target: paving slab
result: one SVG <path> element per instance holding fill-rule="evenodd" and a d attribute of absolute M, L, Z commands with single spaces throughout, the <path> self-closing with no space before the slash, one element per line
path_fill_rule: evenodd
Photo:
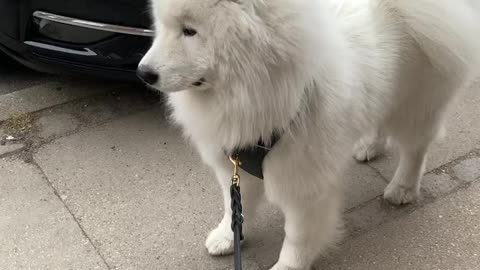
<path fill-rule="evenodd" d="M 345 217 L 346 231 L 345 236 L 357 235 L 376 227 L 388 221 L 402 216 L 412 211 L 413 205 L 410 205 L 406 207 L 397 207 L 390 204 L 380 197 L 371 200 L 352 211 L 346 212 Z"/>
<path fill-rule="evenodd" d="M 352 162 L 349 167 L 344 178 L 345 194 L 345 209 L 348 210 L 366 202 L 382 194 L 386 186 L 386 183 L 380 175 L 371 168 L 363 164 L 359 164 L 355 162 Z"/>
<path fill-rule="evenodd" d="M 447 133 L 445 138 L 439 140 L 432 145 L 428 154 L 427 171 L 437 168 L 458 158 L 469 153 L 473 149 L 480 149 L 480 83 L 476 83 L 471 87 L 463 92 L 452 108 L 448 116 L 445 124 Z M 393 149 L 383 157 L 370 163 L 374 167 L 380 171 L 382 175 L 389 180 L 393 177 L 398 161 L 398 157 Z"/>
<path fill-rule="evenodd" d="M 459 186 L 460 183 L 458 182 L 449 175 L 445 173 L 439 174 L 435 174 L 427 174 L 423 179 L 422 184 L 422 188 L 431 196 L 436 198 L 441 197 L 447 194 L 452 191 Z"/>
<path fill-rule="evenodd" d="M 456 176 L 462 181 L 470 183 L 475 181 L 480 180 L 480 158 L 471 158 L 473 159 L 468 159 L 463 161 L 456 165 L 453 169 Z"/>
<path fill-rule="evenodd" d="M 51 137 L 58 136 L 71 132 L 78 128 L 80 123 L 77 118 L 71 114 L 67 113 L 60 113 L 58 114 L 48 114 L 41 117 L 38 121 L 39 126 L 40 130 L 39 135 L 42 138 L 46 139 Z"/>
<path fill-rule="evenodd" d="M 36 160 L 108 262 L 113 268 L 124 269 L 188 269 L 200 265 L 206 269 L 223 269 L 231 264 L 231 259 L 213 259 L 207 256 L 203 243 L 208 231 L 214 228 L 222 215 L 221 195 L 211 172 L 203 166 L 196 153 L 184 141 L 177 130 L 170 128 L 162 116 L 162 111 L 153 111 L 126 118 L 104 126 L 61 139 L 41 149 L 35 156 Z M 250 269 L 259 269 L 257 264 Z"/>
<path fill-rule="evenodd" d="M 413 213 L 400 219 L 389 222 L 365 234 L 351 239 L 338 249 L 335 255 L 318 263 L 317 269 L 328 270 L 383 270 L 387 269 L 404 270 L 469 270 L 480 269 L 480 195 L 480 184 L 476 184 L 466 190 L 462 190 L 455 194 L 444 198 L 423 208 L 417 210 Z"/>
<path fill-rule="evenodd" d="M 108 269 L 88 240 L 83 235 L 81 229 L 48 184 L 46 180 L 42 178 L 42 174 L 34 165 L 25 163 L 19 160 L 0 159 L 0 269 L 7 269 L 11 270 L 20 269 L 58 270 L 73 269 Z"/>
<path fill-rule="evenodd" d="M 8 144 L 2 145 L 0 142 L 0 156 L 1 156 L 15 152 L 20 150 L 24 148 L 26 146 L 23 144 Z"/>
<path fill-rule="evenodd" d="M 35 112 L 47 108 L 85 97 L 104 92 L 114 89 L 119 86 L 110 82 L 94 81 L 86 81 L 66 79 L 64 80 L 58 80 L 45 83 L 11 93 L 0 95 L 0 122 L 9 118 L 14 114 Z"/>
<path fill-rule="evenodd" d="M 112 268 L 125 269 L 231 269 L 232 258 L 210 258 L 203 245 L 207 233 L 216 226 L 222 215 L 221 193 L 212 173 L 202 163 L 192 147 L 186 144 L 179 131 L 168 124 L 163 115 L 163 109 L 157 106 L 156 109 L 128 117 L 54 141 L 40 149 L 33 157 L 43 169 L 53 185 Z M 283 217 L 276 209 L 264 204 L 256 222 L 257 227 L 248 231 L 244 257 L 249 270 L 266 269 L 275 263 L 283 240 Z M 352 192 L 348 203 L 350 206 L 367 201 L 380 194 L 385 184 L 375 172 L 363 165 L 354 165 L 348 174 L 347 189 Z"/>

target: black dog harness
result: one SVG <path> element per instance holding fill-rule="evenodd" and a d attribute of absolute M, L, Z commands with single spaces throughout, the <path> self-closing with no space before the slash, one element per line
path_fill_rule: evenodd
<path fill-rule="evenodd" d="M 256 145 L 243 149 L 238 149 L 233 151 L 233 156 L 237 156 L 240 162 L 239 167 L 251 175 L 263 180 L 263 163 L 266 157 L 271 150 L 278 141 L 280 139 L 280 135 L 278 133 L 274 133 L 271 138 L 269 143 L 267 146 L 263 141 L 259 141 Z"/>

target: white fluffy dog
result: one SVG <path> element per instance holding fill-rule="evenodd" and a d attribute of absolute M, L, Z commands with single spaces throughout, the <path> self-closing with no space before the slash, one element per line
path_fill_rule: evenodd
<path fill-rule="evenodd" d="M 167 93 L 174 120 L 182 126 L 186 135 L 195 145 L 206 164 L 213 168 L 223 191 L 225 211 L 224 218 L 207 238 L 206 247 L 211 255 L 220 255 L 232 253 L 233 234 L 230 227 L 231 216 L 229 190 L 232 168 L 224 151 L 255 145 L 260 139 L 268 143 L 274 132 L 279 132 L 281 137 L 263 162 L 264 182 L 242 171 L 241 183 L 247 227 L 263 194 L 284 212 L 286 235 L 278 262 L 273 266 L 273 270 L 308 269 L 317 256 L 339 239 L 342 223 L 342 172 L 350 159 L 352 147 L 357 160 L 370 160 L 382 150 L 386 136 L 397 144 L 400 151 L 399 167 L 384 194 L 385 199 L 395 204 L 406 204 L 414 201 L 418 195 L 428 147 L 438 134 L 447 108 L 462 87 L 472 79 L 480 57 L 480 17 L 472 0 L 153 0 L 156 36 L 153 46 L 139 65 L 139 76 L 154 88 Z M 355 144 L 361 134 L 366 135 Z"/>

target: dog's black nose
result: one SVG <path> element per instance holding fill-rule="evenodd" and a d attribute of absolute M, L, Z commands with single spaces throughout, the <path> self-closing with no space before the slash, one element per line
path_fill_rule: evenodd
<path fill-rule="evenodd" d="M 144 82 L 150 85 L 154 85 L 155 84 L 159 81 L 160 77 L 153 69 L 147 66 L 139 66 L 136 73 L 139 78 Z"/>

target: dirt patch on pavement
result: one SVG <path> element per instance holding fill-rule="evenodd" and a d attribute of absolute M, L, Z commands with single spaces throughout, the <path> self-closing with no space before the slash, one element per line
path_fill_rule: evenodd
<path fill-rule="evenodd" d="M 10 135 L 15 136 L 20 136 L 28 133 L 33 127 L 34 118 L 32 114 L 26 113 L 22 113 L 20 114 L 16 114 L 12 115 L 12 117 L 5 121 L 3 125 L 4 131 L 5 132 Z"/>

